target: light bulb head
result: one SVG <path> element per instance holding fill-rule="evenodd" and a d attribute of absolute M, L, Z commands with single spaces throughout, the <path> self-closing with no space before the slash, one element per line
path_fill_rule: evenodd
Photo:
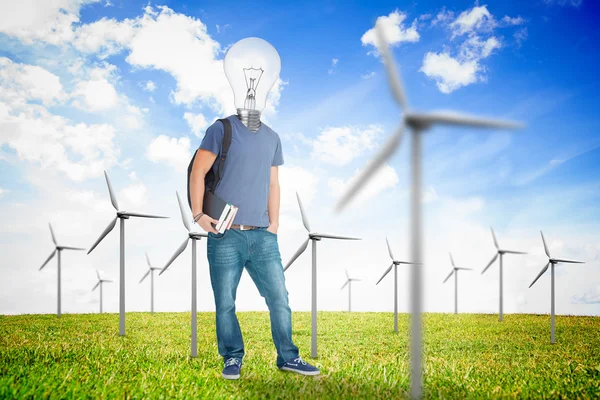
<path fill-rule="evenodd" d="M 270 43 L 258 37 L 248 37 L 237 42 L 228 49 L 223 62 L 225 74 L 233 91 L 235 104 L 239 118 L 251 130 L 256 131 L 260 125 L 260 115 L 265 107 L 268 94 L 279 77 L 281 66 L 281 61 L 278 53 Z"/>

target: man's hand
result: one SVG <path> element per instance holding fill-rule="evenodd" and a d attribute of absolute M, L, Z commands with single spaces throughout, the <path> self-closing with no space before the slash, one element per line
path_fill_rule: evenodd
<path fill-rule="evenodd" d="M 277 232 L 279 225 L 275 223 L 269 223 L 271 224 L 265 229 L 274 234 L 277 234 Z"/>
<path fill-rule="evenodd" d="M 217 224 L 218 222 L 219 221 L 212 218 L 208 215 L 207 214 L 203 214 L 197 222 L 206 232 L 211 232 L 216 234 L 220 233 L 210 224 L 212 223 Z"/>

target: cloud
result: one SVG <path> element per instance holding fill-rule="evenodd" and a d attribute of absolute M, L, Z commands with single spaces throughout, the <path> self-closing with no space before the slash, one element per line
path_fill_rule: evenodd
<path fill-rule="evenodd" d="M 311 156 L 323 162 L 339 166 L 342 166 L 347 164 L 366 150 L 372 149 L 376 138 L 383 130 L 377 126 L 371 125 L 364 129 L 356 126 L 326 127 L 321 133 L 313 142 Z"/>
<path fill-rule="evenodd" d="M 384 36 L 390 47 L 397 45 L 404 42 L 419 42 L 420 36 L 417 30 L 417 19 L 414 20 L 411 26 L 407 27 L 404 26 L 404 22 L 407 16 L 405 13 L 401 12 L 397 9 L 386 16 L 379 16 L 375 24 L 380 23 L 383 28 Z M 379 46 L 375 30 L 375 26 L 363 34 L 361 38 L 361 42 L 363 46 L 370 45 L 374 46 L 377 50 Z M 371 51 L 367 53 L 376 55 L 378 51 Z"/>
<path fill-rule="evenodd" d="M 514 38 L 517 44 L 517 47 L 520 47 L 525 40 L 527 39 L 528 35 L 528 31 L 526 27 L 524 27 L 513 34 L 513 38 Z"/>
<path fill-rule="evenodd" d="M 76 86 L 73 96 L 82 98 L 83 102 L 75 101 L 73 104 L 74 106 L 91 112 L 95 112 L 114 108 L 118 103 L 118 95 L 113 85 L 105 79 L 98 79 L 96 80 L 92 80 L 79 82 Z"/>
<path fill-rule="evenodd" d="M 546 5 L 551 6 L 555 5 L 562 6 L 571 6 L 577 8 L 579 8 L 583 2 L 583 0 L 543 0 Z"/>
<path fill-rule="evenodd" d="M 202 132 L 207 128 L 209 124 L 205 117 L 202 113 L 194 114 L 190 112 L 184 113 L 184 118 L 192 130 L 193 133 L 198 137 L 200 137 Z"/>
<path fill-rule="evenodd" d="M 156 85 L 153 81 L 149 80 L 143 83 L 141 81 L 140 84 L 144 90 L 148 92 L 152 92 L 156 89 Z"/>
<path fill-rule="evenodd" d="M 328 74 L 332 74 L 335 73 L 335 68 L 339 60 L 337 58 L 333 58 L 332 60 L 332 64 L 330 68 L 328 70 Z"/>
<path fill-rule="evenodd" d="M 521 25 L 525 23 L 525 20 L 521 17 L 520 16 L 516 17 L 510 17 L 506 15 L 501 20 L 504 24 L 509 25 Z"/>
<path fill-rule="evenodd" d="M 476 6 L 469 10 L 464 11 L 452 22 L 448 25 L 453 30 L 452 38 L 468 33 L 479 31 L 491 31 L 496 25 L 493 17 L 488 10 L 486 5 L 482 6 Z"/>
<path fill-rule="evenodd" d="M 349 206 L 351 208 L 359 208 L 366 203 L 366 201 L 378 195 L 387 189 L 395 187 L 399 182 L 399 178 L 394 168 L 387 164 L 378 170 L 360 192 L 356 194 L 356 197 Z M 362 171 L 362 169 L 355 171 L 353 175 L 348 179 L 344 180 L 337 178 L 328 178 L 328 186 L 330 190 L 330 195 L 336 198 L 339 198 L 351 184 L 355 181 Z M 434 200 L 430 198 L 429 200 Z"/>
<path fill-rule="evenodd" d="M 448 94 L 457 89 L 475 82 L 479 79 L 477 75 L 481 68 L 480 64 L 475 60 L 464 60 L 462 62 L 446 53 L 437 53 L 427 52 L 424 58 L 423 64 L 419 70 L 424 73 L 429 77 L 435 79 L 437 86 L 442 93 Z"/>
<path fill-rule="evenodd" d="M 19 102 L 33 100 L 39 100 L 46 105 L 51 105 L 62 101 L 67 97 L 59 78 L 55 75 L 43 68 L 38 66 L 16 63 L 5 57 L 0 57 L 0 84 L 4 92 L 2 96 L 6 101 L 13 102 Z"/>
<path fill-rule="evenodd" d="M 598 286 L 594 289 L 592 289 L 582 295 L 575 295 L 571 298 L 573 303 L 582 304 L 600 304 L 600 286 Z"/>
<path fill-rule="evenodd" d="M 0 198 L 2 198 L 5 194 L 9 192 L 9 191 L 1 187 L 0 188 Z"/>
<path fill-rule="evenodd" d="M 361 74 L 361 79 L 369 79 L 375 75 L 376 73 L 373 71 L 371 71 L 371 72 L 363 74 Z"/>
<path fill-rule="evenodd" d="M 146 156 L 150 161 L 164 163 L 172 167 L 178 172 L 185 172 L 192 156 L 190 148 L 190 139 L 187 137 L 175 138 L 171 138 L 165 135 L 160 135 L 152 140 L 147 149 Z"/>

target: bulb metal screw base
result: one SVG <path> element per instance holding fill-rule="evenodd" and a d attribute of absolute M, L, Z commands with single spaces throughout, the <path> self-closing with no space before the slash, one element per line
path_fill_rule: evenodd
<path fill-rule="evenodd" d="M 260 117 L 260 111 L 251 109 L 247 109 L 237 108 L 237 116 L 246 127 L 251 131 L 255 132 L 259 129 L 261 124 Z"/>

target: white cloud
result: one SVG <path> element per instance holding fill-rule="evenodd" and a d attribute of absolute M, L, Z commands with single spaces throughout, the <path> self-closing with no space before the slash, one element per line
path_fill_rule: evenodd
<path fill-rule="evenodd" d="M 337 58 L 333 58 L 332 60 L 332 64 L 330 68 L 328 70 L 328 74 L 332 74 L 335 73 L 335 69 L 337 64 L 339 60 Z"/>
<path fill-rule="evenodd" d="M 582 295 L 577 295 L 573 296 L 572 300 L 574 303 L 587 304 L 600 304 L 600 286 L 597 287 L 587 292 Z"/>
<path fill-rule="evenodd" d="M 543 0 L 545 4 L 549 6 L 553 5 L 566 6 L 571 6 L 576 8 L 580 7 L 583 2 L 583 0 Z"/>
<path fill-rule="evenodd" d="M 135 32 L 136 26 L 135 21 L 128 19 L 121 21 L 117 21 L 114 19 L 103 18 L 90 24 L 85 24 L 77 28 L 74 32 L 74 37 L 72 41 L 73 46 L 81 52 L 85 53 L 94 54 L 103 59 L 109 56 L 120 52 L 131 40 Z"/>
<path fill-rule="evenodd" d="M 153 162 L 162 162 L 172 167 L 178 172 L 185 172 L 192 156 L 190 149 L 190 139 L 187 137 L 175 138 L 171 138 L 165 135 L 161 135 L 152 140 L 146 151 L 146 157 Z"/>
<path fill-rule="evenodd" d="M 458 16 L 456 20 L 449 24 L 449 26 L 453 31 L 453 37 L 476 31 L 488 31 L 493 29 L 496 24 L 494 18 L 488 10 L 486 5 L 482 6 L 476 6 L 469 10 L 464 11 Z"/>
<path fill-rule="evenodd" d="M 435 18 L 432 20 L 431 25 L 434 26 L 438 24 L 445 24 L 449 21 L 454 18 L 454 13 L 451 11 L 447 11 L 444 6 L 441 11 L 437 14 Z"/>
<path fill-rule="evenodd" d="M 380 23 L 383 28 L 383 33 L 386 40 L 390 47 L 405 42 L 418 42 L 420 37 L 417 31 L 417 19 L 414 20 L 411 26 L 407 27 L 404 26 L 404 22 L 407 16 L 405 13 L 401 12 L 397 9 L 386 16 L 379 16 L 375 24 Z M 361 38 L 361 42 L 363 46 L 370 45 L 374 46 L 377 50 L 379 46 L 376 33 L 375 26 L 363 34 Z M 367 54 L 377 54 L 377 51 L 372 51 Z"/>
<path fill-rule="evenodd" d="M 8 194 L 8 190 L 4 189 L 5 188 L 0 187 L 0 198 L 2 198 L 7 192 Z"/>
<path fill-rule="evenodd" d="M 505 15 L 502 19 L 501 21 L 505 24 L 508 25 L 521 25 L 525 23 L 525 19 L 520 16 L 516 17 L 510 17 L 507 15 Z"/>
<path fill-rule="evenodd" d="M 438 53 L 427 52 L 424 58 L 423 64 L 419 70 L 424 73 L 429 77 L 435 79 L 437 85 L 440 91 L 447 94 L 463 86 L 466 86 L 478 80 L 477 74 L 481 68 L 476 60 L 460 61 L 452 57 L 447 53 Z"/>
<path fill-rule="evenodd" d="M 526 27 L 524 27 L 513 34 L 513 36 L 516 42 L 518 47 L 520 47 L 525 40 L 527 39 L 528 35 L 528 31 Z"/>
<path fill-rule="evenodd" d="M 4 92 L 2 96 L 4 99 L 13 102 L 17 102 L 33 100 L 41 100 L 43 104 L 48 105 L 64 100 L 67 97 L 59 78 L 42 67 L 31 65 L 15 63 L 6 57 L 0 57 L 0 83 Z"/>
<path fill-rule="evenodd" d="M 382 131 L 380 127 L 371 125 L 365 129 L 355 126 L 331 127 L 325 128 L 317 138 L 313 142 L 311 156 L 324 162 L 335 165 L 342 166 L 347 164 L 366 150 L 373 148 L 375 139 Z"/>
<path fill-rule="evenodd" d="M 150 80 L 148 81 L 146 81 L 143 87 L 145 91 L 152 92 L 156 89 L 156 86 L 154 82 Z"/>
<path fill-rule="evenodd" d="M 83 81 L 78 83 L 72 95 L 75 97 L 82 97 L 83 103 L 74 100 L 73 104 L 74 106 L 91 112 L 95 112 L 114 108 L 118 103 L 119 98 L 116 90 L 112 84 L 106 79 L 99 79 L 95 80 Z"/>
<path fill-rule="evenodd" d="M 395 187 L 399 182 L 399 178 L 394 168 L 386 164 L 378 170 L 360 192 L 356 194 L 356 197 L 349 206 L 351 208 L 359 208 L 366 203 L 366 201 L 378 195 L 387 189 Z M 336 178 L 328 178 L 328 185 L 331 195 L 337 198 L 355 181 L 362 171 L 362 170 L 356 170 L 354 174 L 346 181 Z"/>
<path fill-rule="evenodd" d="M 202 136 L 201 135 L 208 126 L 208 122 L 205 117 L 202 113 L 194 114 L 190 112 L 184 113 L 184 118 L 188 124 L 194 134 L 198 137 Z"/>

